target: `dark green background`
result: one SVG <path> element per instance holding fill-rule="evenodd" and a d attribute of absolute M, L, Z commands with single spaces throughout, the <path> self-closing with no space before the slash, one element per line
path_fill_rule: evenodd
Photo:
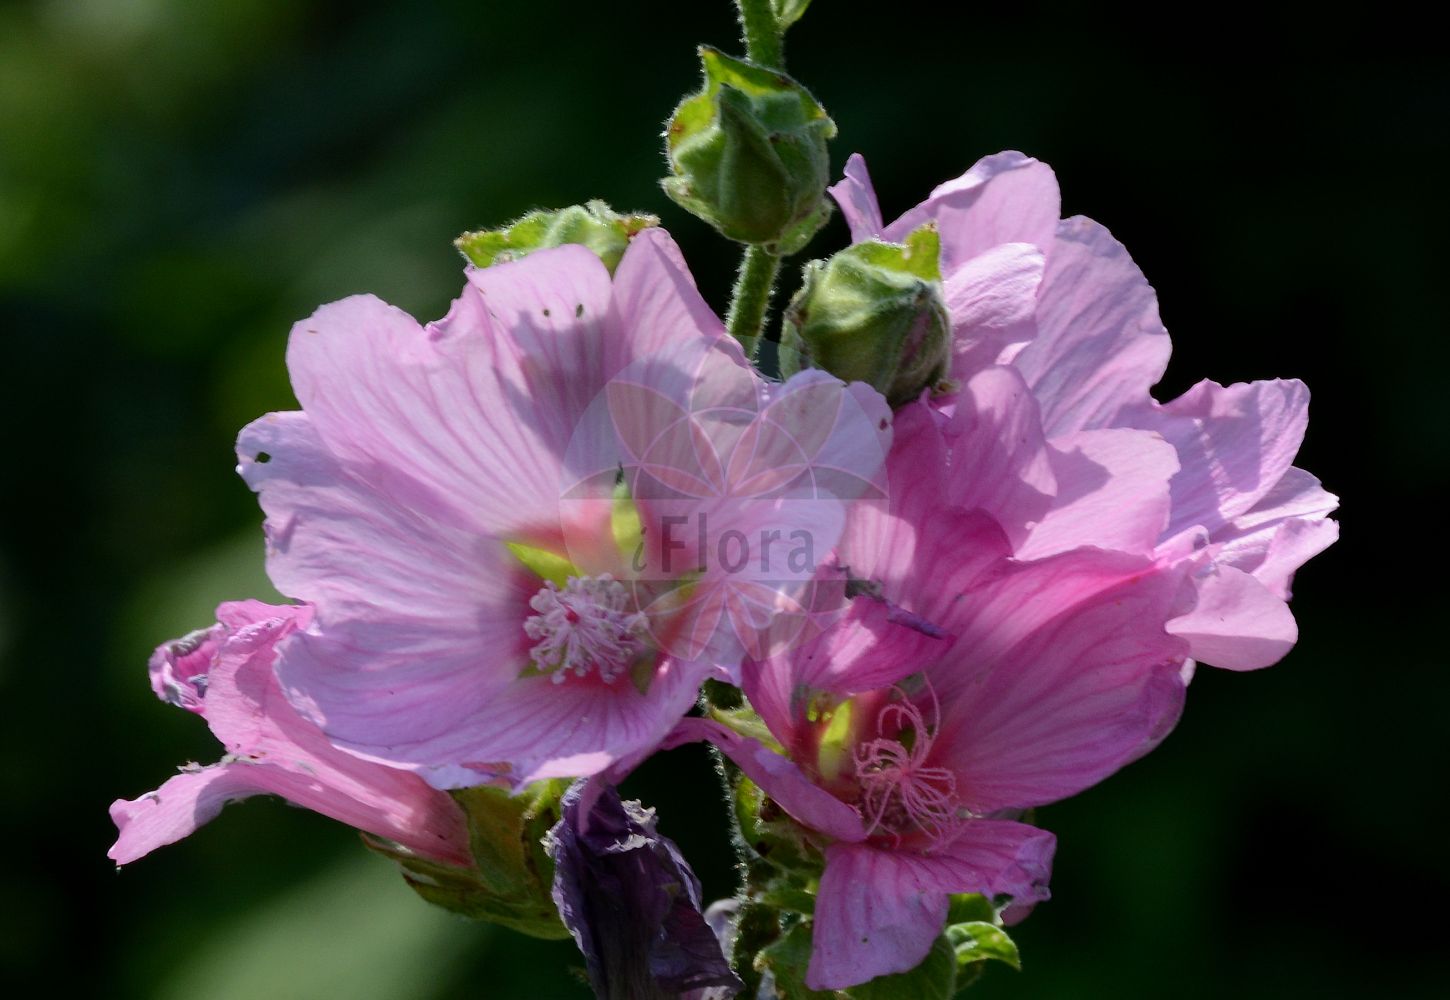
<path fill-rule="evenodd" d="M 461 923 L 426 908 L 343 827 L 269 800 L 237 806 L 195 836 L 116 875 L 106 858 L 109 801 L 153 789 L 180 763 L 218 755 L 201 721 L 152 699 L 143 668 L 154 644 L 206 622 L 216 600 L 263 593 L 258 510 L 231 468 L 234 432 L 262 411 L 293 406 L 282 362 L 288 326 L 322 302 L 370 290 L 426 319 L 441 314 L 462 280 L 450 239 L 461 230 L 592 197 L 660 214 L 682 244 L 709 299 L 722 309 L 735 252 L 658 193 L 660 123 L 696 75 L 695 42 L 734 46 L 731 12 L 717 2 L 380 4 L 74 1 L 0 6 L 0 307 L 8 423 L 0 466 L 7 508 L 0 568 L 1 965 L 27 992 L 139 997 L 537 998 L 574 996 L 571 949 Z M 1305 637 L 1286 663 L 1254 676 L 1201 671 L 1179 730 L 1149 759 L 1038 819 L 1060 835 L 1054 895 L 1018 932 L 1028 971 L 991 970 L 977 997 L 1431 996 L 1444 981 L 1441 934 L 1414 906 L 1445 899 L 1446 682 L 1441 643 L 1446 424 L 1444 362 L 1446 74 L 1407 46 L 1418 26 L 1219 12 L 1172 25 L 1067 7 L 889 2 L 869 16 L 820 0 L 790 40 L 790 66 L 838 120 L 837 169 L 852 149 L 867 154 L 889 217 L 990 151 L 1016 146 L 1057 167 L 1067 212 L 1093 215 L 1125 241 L 1158 289 L 1177 348 L 1163 392 L 1176 393 L 1200 378 L 1305 377 L 1316 396 L 1302 463 L 1345 497 L 1343 541 L 1301 574 L 1295 604 Z M 706 760 L 686 749 L 651 763 L 635 783 L 717 896 L 729 892 L 730 862 Z M 820 256 L 845 240 L 837 221 L 809 249 Z"/>

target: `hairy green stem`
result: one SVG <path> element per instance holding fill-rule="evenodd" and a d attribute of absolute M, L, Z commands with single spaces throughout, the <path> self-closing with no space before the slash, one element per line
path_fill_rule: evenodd
<path fill-rule="evenodd" d="M 754 997 L 758 992 L 762 974 L 755 967 L 755 960 L 760 951 L 775 941 L 780 935 L 780 913 L 775 908 L 753 901 L 747 900 L 741 903 L 737 918 L 735 944 L 731 960 L 734 970 L 745 985 L 745 989 L 739 995 L 743 997 Z"/>
<path fill-rule="evenodd" d="M 780 257 L 755 244 L 745 249 L 726 320 L 727 329 L 741 344 L 747 357 L 754 359 L 781 263 Z M 752 898 L 755 888 L 746 877 L 731 964 L 746 986 L 742 996 L 755 997 L 761 977 L 754 965 L 757 953 L 780 935 L 780 911 Z M 776 70 L 784 70 L 783 34 L 770 0 L 737 0 L 748 60 Z M 748 868 L 749 853 L 735 813 L 735 783 L 739 776 L 732 762 L 715 750 L 717 767 L 727 800 L 741 870 Z M 714 707 L 734 707 L 732 698 L 722 697 L 723 691 L 711 690 L 704 696 Z"/>
<path fill-rule="evenodd" d="M 742 345 L 748 358 L 753 359 L 760 339 L 780 265 L 780 258 L 757 245 L 749 245 L 745 250 L 726 319 L 727 329 Z M 783 33 L 771 0 L 736 0 L 748 60 L 760 65 L 784 71 Z"/>
<path fill-rule="evenodd" d="M 746 356 L 753 359 L 760 339 L 781 261 L 779 257 L 759 245 L 749 245 L 745 250 L 726 320 L 726 328 L 743 346 Z"/>
<path fill-rule="evenodd" d="M 771 0 L 737 0 L 747 57 L 750 61 L 769 68 L 784 70 L 783 37 Z"/>

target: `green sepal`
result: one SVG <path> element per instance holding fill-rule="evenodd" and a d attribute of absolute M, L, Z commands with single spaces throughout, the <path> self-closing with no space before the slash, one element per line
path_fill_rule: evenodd
<path fill-rule="evenodd" d="M 756 955 L 755 965 L 758 972 L 769 971 L 774 979 L 777 996 L 783 1000 L 835 1000 L 843 995 L 835 991 L 815 991 L 805 985 L 805 976 L 809 962 L 812 944 L 811 926 L 806 923 L 799 923 Z"/>
<path fill-rule="evenodd" d="M 481 268 L 518 259 L 534 251 L 566 244 L 580 244 L 594 252 L 613 273 L 632 237 L 642 230 L 659 225 L 658 217 L 645 214 L 618 214 L 603 201 L 592 200 L 584 204 L 556 210 L 536 210 L 499 229 L 464 233 L 455 240 L 455 245 L 471 263 Z"/>
<path fill-rule="evenodd" d="M 779 30 L 783 33 L 803 16 L 812 0 L 771 0 L 771 6 L 776 18 Z"/>
<path fill-rule="evenodd" d="M 755 857 L 778 873 L 785 873 L 793 885 L 804 887 L 819 879 L 824 863 L 820 853 L 807 831 L 793 820 L 753 782 L 738 774 L 733 781 L 733 805 L 738 832 L 744 847 Z"/>
<path fill-rule="evenodd" d="M 828 141 L 837 132 L 834 123 L 807 90 L 784 74 L 703 46 L 700 51 L 706 81 L 700 92 L 684 99 L 671 117 L 665 133 L 667 158 L 673 174 L 661 182 L 669 197 L 737 243 L 758 244 L 779 257 L 799 251 L 829 217 L 831 209 L 823 194 L 829 179 Z"/>
<path fill-rule="evenodd" d="M 426 901 L 467 917 L 503 925 L 538 938 L 561 939 L 570 936 L 557 914 L 551 895 L 553 864 L 543 845 L 544 834 L 559 820 L 559 800 L 568 782 L 540 781 L 512 796 L 502 789 L 481 787 L 457 790 L 451 793 L 466 815 L 474 867 L 464 868 L 424 859 L 398 844 L 365 835 L 363 840 L 371 849 L 399 863 L 406 882 Z"/>
<path fill-rule="evenodd" d="M 846 995 L 855 1000 L 950 1000 L 957 993 L 957 963 L 953 947 L 944 934 L 936 939 L 926 957 L 920 964 L 910 971 L 876 978 L 846 991 Z"/>
<path fill-rule="evenodd" d="M 949 925 L 972 922 L 984 922 L 995 923 L 998 918 L 998 912 L 991 899 L 981 894 L 970 893 L 968 894 L 953 894 L 950 898 L 949 909 L 946 924 Z"/>
<path fill-rule="evenodd" d="M 782 911 L 807 916 L 813 916 L 816 896 L 811 891 L 803 887 L 793 885 L 785 879 L 775 879 L 754 890 L 754 897 L 764 904 Z"/>
<path fill-rule="evenodd" d="M 939 266 L 940 240 L 934 224 L 928 223 L 911 232 L 902 244 L 871 240 L 853 245 L 826 260 L 811 261 L 803 270 L 803 282 L 783 315 L 780 357 L 781 373 L 787 377 L 809 367 L 823 368 L 845 381 L 864 381 L 883 393 L 894 407 L 916 399 L 924 389 L 938 387 L 948 374 L 951 348 L 951 322 L 942 291 Z"/>
<path fill-rule="evenodd" d="M 727 689 L 735 695 L 736 707 L 731 708 L 719 707 L 719 702 L 708 703 L 706 709 L 711 718 L 737 733 L 758 742 L 775 752 L 783 754 L 785 750 L 757 713 L 740 695 L 740 690 L 711 679 L 706 681 L 707 691 Z"/>

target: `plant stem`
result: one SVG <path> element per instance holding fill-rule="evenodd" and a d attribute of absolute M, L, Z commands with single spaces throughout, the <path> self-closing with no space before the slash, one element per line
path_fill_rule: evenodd
<path fill-rule="evenodd" d="M 749 245 L 745 250 L 726 319 L 727 330 L 741 343 L 747 357 L 753 360 L 758 347 L 781 259 L 758 245 Z M 784 71 L 783 34 L 771 0 L 736 0 L 748 60 L 760 65 Z"/>
<path fill-rule="evenodd" d="M 755 969 L 755 960 L 760 951 L 777 939 L 780 934 L 780 913 L 775 908 L 750 900 L 742 901 L 738 914 L 736 939 L 731 959 L 734 970 L 746 987 L 741 993 L 741 997 L 753 997 L 758 993 L 762 974 Z"/>
<path fill-rule="evenodd" d="M 758 245 L 750 245 L 745 249 L 726 320 L 727 330 L 741 343 L 747 357 L 753 359 L 759 342 L 780 264 L 780 258 Z"/>
<path fill-rule="evenodd" d="M 737 0 L 747 57 L 751 61 L 768 68 L 784 70 L 783 37 L 771 0 Z"/>

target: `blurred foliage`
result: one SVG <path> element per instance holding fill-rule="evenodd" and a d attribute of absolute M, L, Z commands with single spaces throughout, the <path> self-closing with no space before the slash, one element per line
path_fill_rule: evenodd
<path fill-rule="evenodd" d="M 232 437 L 254 415 L 293 405 L 282 361 L 288 327 L 322 302 L 368 290 L 425 318 L 441 315 L 461 281 L 456 235 L 596 196 L 623 210 L 655 212 L 678 237 L 710 301 L 722 308 L 736 253 L 660 193 L 661 122 L 697 80 L 696 43 L 736 48 L 726 0 L 618 4 L 56 0 L 0 4 L 0 316 L 10 422 L 3 468 L 6 515 L 0 562 L 0 792 L 10 864 L 0 889 L 0 983 L 110 997 L 581 997 L 570 946 L 466 924 L 428 908 L 345 828 L 267 800 L 235 806 L 193 838 L 113 874 L 107 803 L 155 788 L 179 763 L 218 755 L 204 725 L 150 697 L 143 666 L 154 644 L 207 622 L 217 600 L 265 594 L 257 508 L 232 471 Z M 790 66 L 839 122 L 835 170 L 852 149 L 866 153 L 889 217 L 990 151 L 1018 147 L 1052 162 L 1064 183 L 1065 209 L 1098 217 L 1126 242 L 1157 286 L 1178 349 L 1163 391 L 1178 392 L 1195 380 L 1300 375 L 1317 394 L 1303 463 L 1346 497 L 1345 541 L 1301 574 L 1296 605 L 1305 638 L 1287 662 L 1258 676 L 1200 672 L 1185 720 L 1161 749 L 1100 788 L 1038 815 L 1061 839 L 1053 899 L 1015 930 L 1026 972 L 990 968 L 978 997 L 1031 997 L 1440 995 L 1440 935 L 1402 900 L 1444 896 L 1445 657 L 1435 635 L 1442 592 L 1433 542 L 1390 534 L 1437 520 L 1447 469 L 1443 304 L 1447 79 L 1440 53 L 1414 51 L 1415 24 L 1259 9 L 1247 20 L 1214 11 L 1186 28 L 1094 6 L 900 4 L 864 19 L 838 0 L 818 0 L 790 36 Z M 709 896 L 730 891 L 733 862 L 704 750 L 664 754 L 631 782 L 696 865 Z M 1344 932 L 1348 899 L 1387 899 L 1367 916 L 1379 939 L 1368 953 Z M 806 251 L 821 257 L 846 240 L 838 219 Z"/>

